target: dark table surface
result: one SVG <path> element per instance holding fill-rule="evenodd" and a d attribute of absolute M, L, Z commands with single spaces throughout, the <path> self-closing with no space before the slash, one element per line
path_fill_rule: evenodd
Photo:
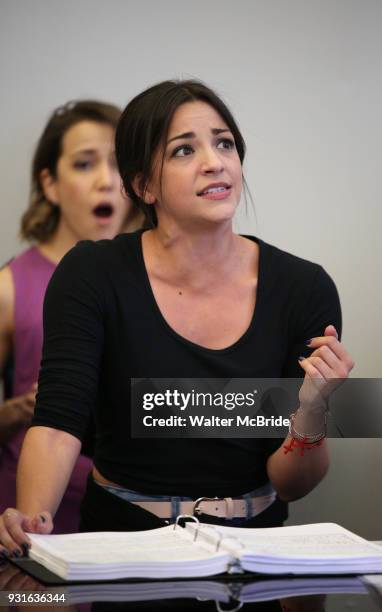
<path fill-rule="evenodd" d="M 27 559 L 16 564 L 3 562 L 0 566 L 0 610 L 49 610 L 56 609 L 86 612 L 127 612 L 138 611 L 147 612 L 192 610 L 202 612 L 209 611 L 214 612 L 233 610 L 273 612 L 335 612 L 350 611 L 373 612 L 382 609 L 382 596 L 377 590 L 366 586 L 359 577 L 344 576 L 300 577 L 296 578 L 280 577 L 255 577 L 246 575 L 235 579 L 216 577 L 200 580 L 139 581 L 87 584 L 59 584 L 59 580 L 53 580 L 48 585 L 49 577 L 43 573 L 36 578 L 36 563 Z"/>

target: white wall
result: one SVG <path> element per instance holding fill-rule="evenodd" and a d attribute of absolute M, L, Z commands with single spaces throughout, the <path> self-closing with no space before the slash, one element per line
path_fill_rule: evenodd
<path fill-rule="evenodd" d="M 355 376 L 380 377 L 382 366 L 382 301 L 379 274 L 381 259 L 381 128 L 382 89 L 380 59 L 382 55 L 382 3 L 378 0 L 219 0 L 140 0 L 109 0 L 108 4 L 100 0 L 2 0 L 0 7 L 1 99 L 0 103 L 1 171 L 0 263 L 22 248 L 16 239 L 19 218 L 27 202 L 30 159 L 36 139 L 52 108 L 68 100 L 81 97 L 97 97 L 125 104 L 129 98 L 147 86 L 167 77 L 199 77 L 215 88 L 226 98 L 240 124 L 249 146 L 245 173 L 256 203 L 256 217 L 239 212 L 238 229 L 256 234 L 280 247 L 323 264 L 336 281 L 341 296 L 344 319 L 344 342 L 357 362 Z M 363 494 L 380 504 L 382 483 L 378 470 L 382 457 L 380 441 L 334 442 L 334 466 L 330 478 L 309 498 L 296 505 L 296 517 L 310 519 L 313 504 L 317 514 L 320 507 L 338 517 L 345 508 L 351 527 L 363 529 L 356 494 L 352 513 L 341 491 L 350 489 L 349 465 L 354 464 L 360 480 L 353 487 L 363 486 Z M 382 539 L 375 507 L 368 523 L 369 532 Z"/>

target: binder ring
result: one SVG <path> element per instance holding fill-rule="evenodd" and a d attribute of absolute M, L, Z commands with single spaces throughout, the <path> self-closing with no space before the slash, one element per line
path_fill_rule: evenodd
<path fill-rule="evenodd" d="M 245 549 L 245 544 L 239 540 L 236 536 L 232 535 L 228 535 L 221 534 L 219 531 L 220 535 L 220 538 L 218 542 L 217 543 L 216 552 L 219 550 L 220 546 L 221 543 L 223 539 L 232 539 L 236 540 L 236 543 L 241 545 L 240 546 L 244 549 Z"/>
<path fill-rule="evenodd" d="M 173 530 L 175 530 L 177 526 L 180 519 L 185 518 L 189 518 L 196 522 L 199 526 L 199 521 L 196 516 L 185 514 L 180 514 L 182 515 L 178 515 L 174 524 L 174 526 Z"/>
<path fill-rule="evenodd" d="M 195 531 L 194 542 L 196 541 L 199 534 L 199 531 L 202 529 L 209 529 L 214 530 L 221 538 L 221 534 L 213 525 L 203 524 L 198 524 L 198 525 Z"/>

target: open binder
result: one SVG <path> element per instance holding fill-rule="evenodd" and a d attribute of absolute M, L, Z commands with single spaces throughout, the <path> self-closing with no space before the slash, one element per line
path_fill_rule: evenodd
<path fill-rule="evenodd" d="M 246 572 L 273 575 L 284 575 L 361 574 L 382 573 L 382 551 L 380 547 L 333 523 L 328 523 L 261 529 L 213 526 L 201 523 L 194 517 L 181 528 L 179 524 L 179 516 L 176 524 L 148 531 L 134 532 L 104 532 L 52 535 L 29 534 L 32 544 L 29 557 L 64 580 L 78 582 L 142 578 L 147 579 L 199 578 L 227 574 L 234 576 Z"/>

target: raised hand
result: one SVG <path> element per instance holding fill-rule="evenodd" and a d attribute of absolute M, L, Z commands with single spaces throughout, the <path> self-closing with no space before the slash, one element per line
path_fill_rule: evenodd
<path fill-rule="evenodd" d="M 300 402 L 302 409 L 305 405 L 308 409 L 313 409 L 317 408 L 325 403 L 329 396 L 348 376 L 355 363 L 339 341 L 337 333 L 333 325 L 329 325 L 325 329 L 323 336 L 312 338 L 308 344 L 309 347 L 315 349 L 309 357 L 300 360 L 300 365 L 305 372 L 305 377 L 304 382 L 300 390 Z"/>

